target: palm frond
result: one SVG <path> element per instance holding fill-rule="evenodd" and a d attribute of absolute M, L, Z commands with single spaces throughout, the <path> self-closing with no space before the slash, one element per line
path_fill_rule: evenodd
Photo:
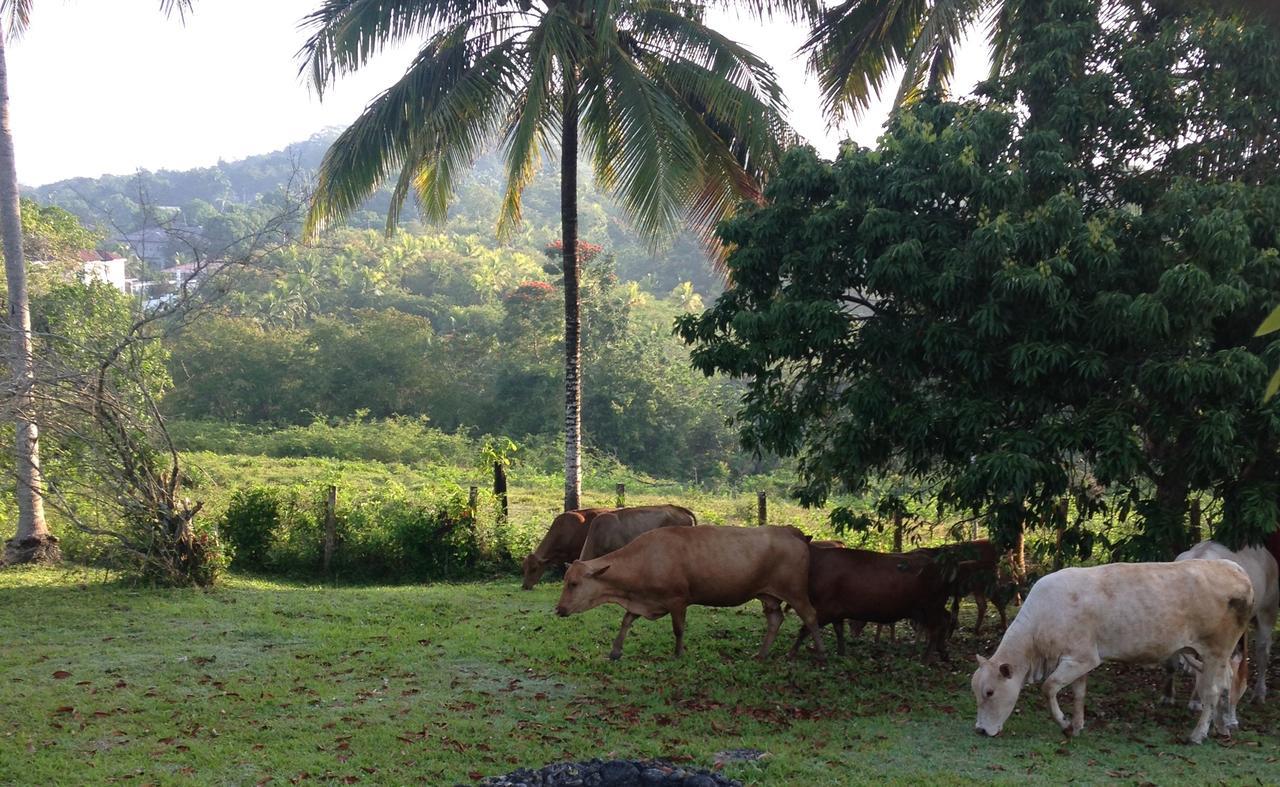
<path fill-rule="evenodd" d="M 511 3 L 507 0 L 324 0 L 320 7 L 302 19 L 299 29 L 312 31 L 296 56 L 301 60 L 300 69 L 320 96 L 336 78 L 358 69 L 386 48 L 411 39 L 419 38 L 468 22 L 474 31 L 489 38 L 490 44 L 502 40 L 511 25 L 518 23 L 519 7 L 503 8 Z"/>
<path fill-rule="evenodd" d="M 909 53 L 928 9 L 928 0 L 847 0 L 826 10 L 814 26 L 802 49 L 809 54 L 810 66 L 818 76 L 826 113 L 837 121 L 851 111 L 856 113 L 866 109 L 874 98 L 879 95 L 894 67 L 903 62 Z"/>
<path fill-rule="evenodd" d="M 402 78 L 368 105 L 357 120 L 337 138 L 322 161 L 304 232 L 314 238 L 326 225 L 358 208 L 394 171 L 401 170 L 396 193 L 403 200 L 410 177 L 419 195 L 424 215 L 431 220 L 443 220 L 448 204 L 435 196 L 452 188 L 460 160 L 472 161 L 486 142 L 491 140 L 515 92 L 519 74 L 512 41 L 484 51 L 468 41 L 466 22 L 431 38 Z M 405 167 L 412 168 L 412 176 L 403 173 Z"/>
<path fill-rule="evenodd" d="M 32 0 L 0 0 L 0 19 L 4 26 L 4 35 L 13 40 L 21 37 L 30 26 L 30 15 L 32 7 Z"/>
<path fill-rule="evenodd" d="M 670 93 L 660 88 L 615 40 L 583 67 L 583 137 L 595 160 L 607 159 L 609 164 L 596 174 L 602 186 L 614 195 L 631 216 L 641 235 L 655 242 L 676 227 L 686 208 L 686 196 L 697 181 L 701 165 L 699 149 L 679 103 Z M 608 105 L 607 113 L 600 108 L 601 101 Z"/>
<path fill-rule="evenodd" d="M 954 72 L 954 55 L 956 46 L 965 33 L 976 23 L 988 4 L 987 0 L 933 0 L 932 6 L 916 34 L 910 51 L 904 59 L 904 70 L 894 102 L 895 107 L 904 106 L 920 98 L 925 93 L 938 93 L 946 86 Z"/>

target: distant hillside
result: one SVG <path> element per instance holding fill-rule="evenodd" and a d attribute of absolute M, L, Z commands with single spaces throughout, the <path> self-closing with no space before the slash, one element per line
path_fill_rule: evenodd
<path fill-rule="evenodd" d="M 42 204 L 60 205 L 111 238 L 124 238 L 160 221 L 198 230 L 213 242 L 228 242 L 254 213 L 269 212 L 286 185 L 311 183 L 325 152 L 339 131 L 331 129 L 280 150 L 214 166 L 181 171 L 140 171 L 134 175 L 70 179 L 23 191 Z M 583 239 L 602 244 L 617 257 L 617 271 L 623 279 L 637 281 L 654 292 L 665 292 L 687 280 L 701 293 L 714 293 L 722 283 L 695 241 L 685 233 L 654 255 L 630 230 L 625 217 L 614 204 L 593 188 L 589 172 L 580 176 L 580 229 Z M 504 175 L 502 160 L 494 154 L 481 158 L 468 180 L 461 185 L 445 229 L 453 234 L 478 236 L 495 246 L 494 228 Z M 553 170 L 536 179 L 526 191 L 524 203 L 525 228 L 512 245 L 539 250 L 559 235 L 559 182 Z M 390 202 L 389 183 L 349 220 L 351 227 L 382 228 Z M 404 213 L 406 229 L 426 229 L 417 226 L 412 205 Z"/>

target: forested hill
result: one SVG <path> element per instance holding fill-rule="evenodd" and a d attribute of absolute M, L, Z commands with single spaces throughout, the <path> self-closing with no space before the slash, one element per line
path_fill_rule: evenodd
<path fill-rule="evenodd" d="M 278 151 L 188 171 L 140 171 L 134 175 L 70 179 L 23 191 L 25 196 L 70 210 L 88 226 L 99 228 L 106 237 L 117 237 L 161 220 L 203 230 L 214 249 L 236 237 L 238 229 L 252 226 L 255 216 L 272 209 L 287 186 L 310 183 L 326 151 L 338 132 L 331 129 Z M 692 236 L 680 235 L 655 253 L 631 231 L 624 214 L 593 186 L 587 170 L 580 175 L 580 229 L 583 240 L 600 244 L 615 256 L 618 275 L 625 281 L 637 281 L 648 290 L 665 293 L 681 282 L 690 281 L 700 293 L 718 291 L 721 282 Z M 459 190 L 444 231 L 449 234 L 477 237 L 496 247 L 495 224 L 505 174 L 501 157 L 492 154 L 483 157 Z M 517 248 L 540 249 L 559 236 L 559 180 L 554 170 L 547 170 L 526 189 L 524 204 L 524 230 L 510 243 Z M 391 194 L 389 183 L 348 221 L 355 228 L 383 228 Z M 427 230 L 416 226 L 416 212 L 411 205 L 406 207 L 404 225 L 412 231 Z"/>

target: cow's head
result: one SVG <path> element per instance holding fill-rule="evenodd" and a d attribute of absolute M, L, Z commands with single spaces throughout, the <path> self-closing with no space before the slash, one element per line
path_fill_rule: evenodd
<path fill-rule="evenodd" d="M 976 659 L 979 666 L 972 677 L 971 684 L 977 705 L 976 730 L 979 734 L 990 736 L 998 735 L 1007 719 L 1013 710 L 1023 684 L 1023 674 L 1008 663 L 997 663 L 977 655 Z"/>
<path fill-rule="evenodd" d="M 561 597 L 556 607 L 556 614 L 562 617 L 588 610 L 603 603 L 604 586 L 600 578 L 609 568 L 610 564 L 599 564 L 595 561 L 584 562 L 579 560 L 570 564 L 565 574 Z"/>
<path fill-rule="evenodd" d="M 523 581 L 522 588 L 525 590 L 531 590 L 535 586 L 547 569 L 549 562 L 538 557 L 535 553 L 531 553 L 524 560 L 522 564 L 523 574 Z"/>

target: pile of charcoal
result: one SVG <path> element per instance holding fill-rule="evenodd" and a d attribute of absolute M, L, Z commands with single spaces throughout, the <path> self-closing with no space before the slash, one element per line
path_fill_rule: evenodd
<path fill-rule="evenodd" d="M 489 787 L 742 787 L 742 783 L 711 772 L 684 768 L 662 760 L 637 761 L 633 760 L 604 760 L 594 759 L 589 761 L 557 763 L 536 770 L 521 768 L 506 775 L 484 779 L 477 783 Z"/>

